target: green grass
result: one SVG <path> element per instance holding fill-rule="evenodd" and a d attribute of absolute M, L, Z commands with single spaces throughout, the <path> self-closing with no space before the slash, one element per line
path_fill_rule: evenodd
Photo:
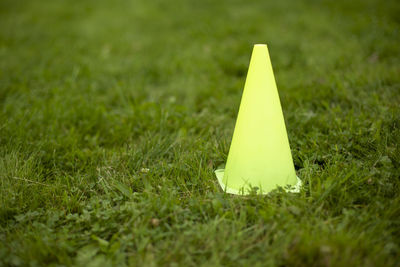
<path fill-rule="evenodd" d="M 400 241 L 400 4 L 395 1 L 148 1 L 144 0 L 130 1 L 24 1 L 2 0 L 0 7 L 0 266 L 125 266 L 399 266 Z M 224 194 L 218 185 L 213 171 L 225 163 L 242 92 L 253 43 L 268 43 L 286 122 L 296 170 L 304 185 L 300 194 L 285 193 L 281 188 L 265 196 L 236 197 Z"/>

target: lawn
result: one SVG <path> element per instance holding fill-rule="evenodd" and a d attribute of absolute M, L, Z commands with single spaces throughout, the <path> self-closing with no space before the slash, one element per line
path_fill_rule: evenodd
<path fill-rule="evenodd" d="M 400 242 L 400 3 L 394 0 L 382 1 L 239 1 L 149 0 L 83 1 L 52 0 L 34 1 L 1 0 L 0 5 L 0 266 L 368 266 L 399 266 Z M 280 188 L 265 196 L 255 195 L 243 197 L 225 194 L 218 185 L 214 170 L 225 166 L 252 49 L 254 43 L 267 43 L 278 87 L 296 171 L 304 185 L 299 194 L 289 193 Z"/>

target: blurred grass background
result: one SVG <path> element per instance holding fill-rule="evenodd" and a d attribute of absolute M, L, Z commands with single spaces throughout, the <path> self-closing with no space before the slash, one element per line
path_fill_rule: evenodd
<path fill-rule="evenodd" d="M 0 7 L 0 265 L 7 266 L 161 266 L 248 266 L 398 266 L 400 239 L 400 66 L 400 4 L 396 1 L 152 1 L 48 1 L 24 1 L 2 0 Z M 225 163 L 244 84 L 253 43 L 268 43 L 279 91 L 296 169 L 304 184 L 302 192 L 297 195 L 278 190 L 266 196 L 234 197 L 223 194 L 212 172 Z"/>

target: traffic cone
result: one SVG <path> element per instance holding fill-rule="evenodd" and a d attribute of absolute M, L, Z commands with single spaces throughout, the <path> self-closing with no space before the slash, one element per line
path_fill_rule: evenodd
<path fill-rule="evenodd" d="M 296 175 L 290 149 L 283 115 L 268 51 L 267 44 L 256 44 L 254 46 L 237 119 L 225 169 L 220 169 L 215 171 L 219 183 L 224 191 L 228 193 L 244 195 L 252 193 L 265 194 L 280 186 L 291 192 L 300 192 L 301 181 Z"/>

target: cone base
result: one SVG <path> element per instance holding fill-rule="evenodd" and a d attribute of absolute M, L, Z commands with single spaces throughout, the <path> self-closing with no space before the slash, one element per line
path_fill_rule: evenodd
<path fill-rule="evenodd" d="M 227 186 L 223 183 L 224 171 L 226 170 L 222 169 L 219 169 L 215 171 L 215 174 L 219 183 L 221 187 L 226 193 L 240 195 L 247 195 L 251 193 L 249 191 L 241 190 L 234 189 Z M 297 184 L 290 189 L 285 189 L 286 192 L 297 193 L 299 193 L 302 185 L 302 181 L 297 177 Z M 270 191 L 266 192 L 261 192 L 262 195 L 268 194 Z"/>

